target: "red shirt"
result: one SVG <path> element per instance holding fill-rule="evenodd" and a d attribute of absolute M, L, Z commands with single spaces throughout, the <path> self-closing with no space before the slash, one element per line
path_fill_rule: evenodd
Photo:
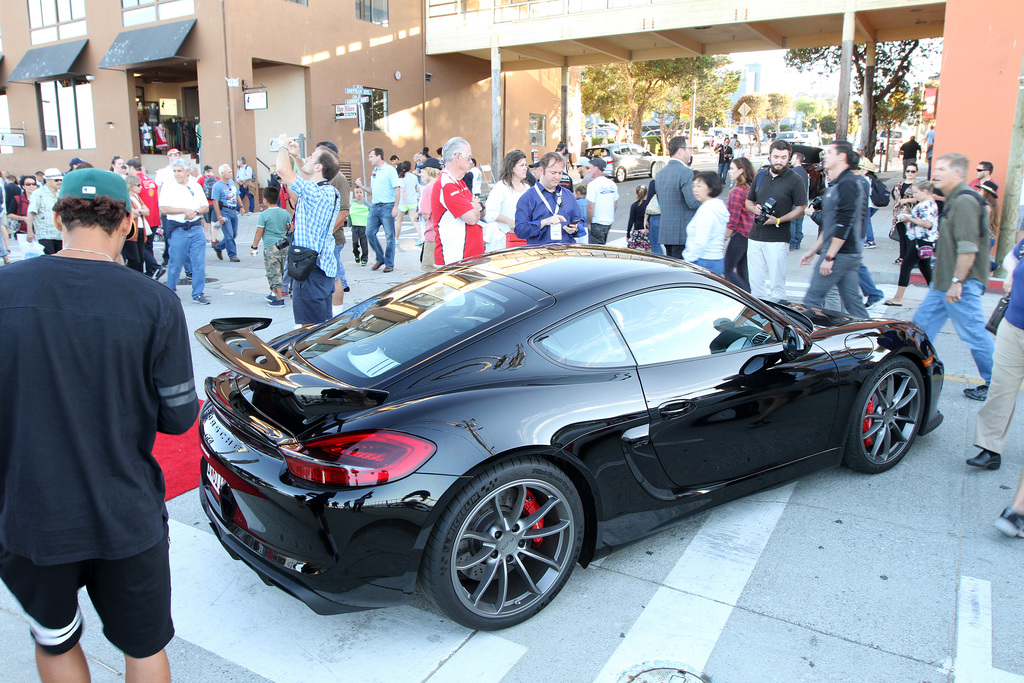
<path fill-rule="evenodd" d="M 146 218 L 150 227 L 155 229 L 161 225 L 158 196 L 158 189 L 155 180 L 140 172 L 136 174 L 142 182 L 142 186 L 139 195 L 142 202 L 149 210 L 149 214 Z"/>
<path fill-rule="evenodd" d="M 748 237 L 753 223 L 754 215 L 745 208 L 745 200 L 750 186 L 742 185 L 733 188 L 729 196 L 727 204 L 729 215 L 729 219 L 727 227 L 735 233 L 743 236 Z"/>
<path fill-rule="evenodd" d="M 485 252 L 481 226 L 475 224 L 468 224 L 459 217 L 474 209 L 473 196 L 463 180 L 454 178 L 445 170 L 441 175 L 431 188 L 431 223 L 437 234 L 435 249 L 435 264 L 440 266 L 481 255 Z"/>

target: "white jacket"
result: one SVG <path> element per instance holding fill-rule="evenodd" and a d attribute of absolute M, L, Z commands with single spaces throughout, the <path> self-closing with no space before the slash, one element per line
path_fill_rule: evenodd
<path fill-rule="evenodd" d="M 724 258 L 725 249 L 724 238 L 729 216 L 725 202 L 716 197 L 703 202 L 694 215 L 686 229 L 686 242 L 683 254 L 683 259 L 688 262 L 695 262 L 699 259 L 715 260 Z"/>

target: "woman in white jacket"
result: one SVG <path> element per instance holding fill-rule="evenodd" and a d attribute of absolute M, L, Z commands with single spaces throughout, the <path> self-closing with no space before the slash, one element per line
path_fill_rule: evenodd
<path fill-rule="evenodd" d="M 516 208 L 519 198 L 530 188 L 525 179 L 529 169 L 525 153 L 519 150 L 512 150 L 504 156 L 498 181 L 492 187 L 486 201 L 484 221 L 484 236 L 487 252 L 526 243 L 514 234 Z"/>
<path fill-rule="evenodd" d="M 719 197 L 723 188 L 721 178 L 716 172 L 702 171 L 695 174 L 693 182 L 694 197 L 702 203 L 687 226 L 686 243 L 683 254 L 683 260 L 693 263 L 724 277 L 725 233 L 729 215 L 726 205 Z"/>

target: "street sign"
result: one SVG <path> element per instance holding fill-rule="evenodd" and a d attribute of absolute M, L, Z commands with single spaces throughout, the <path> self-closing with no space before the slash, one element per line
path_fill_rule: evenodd
<path fill-rule="evenodd" d="M 354 103 L 348 103 L 344 104 L 335 104 L 335 120 L 348 119 L 353 119 L 358 118 L 358 105 Z"/>
<path fill-rule="evenodd" d="M 370 98 L 367 96 L 365 96 L 360 98 L 354 97 L 345 100 L 344 104 L 351 105 L 357 105 L 361 103 L 366 103 L 370 101 Z"/>
<path fill-rule="evenodd" d="M 25 135 L 22 133 L 0 133 L 0 146 L 23 147 L 25 146 Z"/>
<path fill-rule="evenodd" d="M 751 109 L 749 105 L 745 102 L 743 102 L 738 109 L 740 114 L 745 117 L 750 113 Z"/>
<path fill-rule="evenodd" d="M 354 95 L 359 95 L 363 93 L 363 89 L 362 86 L 357 86 L 345 89 L 345 94 Z"/>

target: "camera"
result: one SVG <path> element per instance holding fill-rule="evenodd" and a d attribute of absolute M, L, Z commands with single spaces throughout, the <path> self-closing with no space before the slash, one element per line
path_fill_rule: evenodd
<path fill-rule="evenodd" d="M 773 198 L 767 198 L 762 204 L 762 210 L 760 214 L 754 218 L 754 223 L 759 226 L 763 226 L 769 217 L 775 216 L 775 208 L 776 200 Z"/>
<path fill-rule="evenodd" d="M 822 196 L 819 196 L 812 199 L 810 203 L 812 210 L 817 211 L 822 210 Z"/>

